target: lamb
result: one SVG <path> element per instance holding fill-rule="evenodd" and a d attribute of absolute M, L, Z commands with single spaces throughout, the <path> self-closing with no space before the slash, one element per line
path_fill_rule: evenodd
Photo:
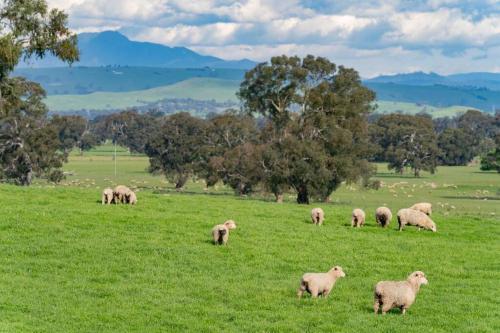
<path fill-rule="evenodd" d="M 358 209 L 354 209 L 352 213 L 352 218 L 351 225 L 354 227 L 360 227 L 364 225 L 365 221 L 365 214 L 363 210 L 356 208 Z"/>
<path fill-rule="evenodd" d="M 423 202 L 421 203 L 417 203 L 410 207 L 410 208 L 421 212 L 424 213 L 429 216 L 432 214 L 432 205 L 431 203 L 427 203 Z"/>
<path fill-rule="evenodd" d="M 130 191 L 126 193 L 125 198 L 125 202 L 129 204 L 133 205 L 137 204 L 137 197 L 135 193 L 131 189 Z"/>
<path fill-rule="evenodd" d="M 330 293 L 338 278 L 342 278 L 346 276 L 342 269 L 343 268 L 339 266 L 335 266 L 329 271 L 325 273 L 307 273 L 303 275 L 301 281 L 300 286 L 297 292 L 298 299 L 300 299 L 305 291 L 311 294 L 311 297 L 315 298 L 319 296 L 327 297 Z"/>
<path fill-rule="evenodd" d="M 403 316 L 406 311 L 414 302 L 421 285 L 429 284 L 424 273 L 420 271 L 415 271 L 409 275 L 406 281 L 381 281 L 376 284 L 374 292 L 374 311 L 377 315 L 380 307 L 383 315 L 391 309 L 397 307 L 401 309 Z"/>
<path fill-rule="evenodd" d="M 313 208 L 311 212 L 311 215 L 312 223 L 318 225 L 322 225 L 324 220 L 324 211 L 320 208 Z"/>
<path fill-rule="evenodd" d="M 102 204 L 111 204 L 113 201 L 114 197 L 113 190 L 110 188 L 105 188 L 102 193 Z"/>
<path fill-rule="evenodd" d="M 222 245 L 226 245 L 228 241 L 229 235 L 229 230 L 236 229 L 236 223 L 232 220 L 228 220 L 223 223 L 224 224 L 219 224 L 213 227 L 212 229 L 212 233 L 214 244 Z"/>
<path fill-rule="evenodd" d="M 113 191 L 114 195 L 115 203 L 125 203 L 126 201 L 126 194 L 131 191 L 127 186 L 121 185 L 117 185 Z"/>
<path fill-rule="evenodd" d="M 380 207 L 376 209 L 375 216 L 376 222 L 382 226 L 384 228 L 388 226 L 392 218 L 392 213 L 390 209 L 386 207 Z"/>
<path fill-rule="evenodd" d="M 402 209 L 397 212 L 397 217 L 399 225 L 399 231 L 401 231 L 406 224 L 417 226 L 420 230 L 422 228 L 430 230 L 436 233 L 437 229 L 436 224 L 425 214 L 419 211 L 411 209 Z"/>

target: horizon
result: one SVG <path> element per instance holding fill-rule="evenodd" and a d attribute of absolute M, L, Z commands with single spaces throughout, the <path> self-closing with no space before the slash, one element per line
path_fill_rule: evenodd
<path fill-rule="evenodd" d="M 467 1 L 443 0 L 409 1 L 396 0 L 350 1 L 324 1 L 294 0 L 283 3 L 273 0 L 247 0 L 243 1 L 199 0 L 196 5 L 177 0 L 147 0 L 140 3 L 130 0 L 100 2 L 95 0 L 49 0 L 49 6 L 64 9 L 69 15 L 69 27 L 77 33 L 90 32 L 117 31 L 133 41 L 150 42 L 172 47 L 185 47 L 201 54 L 213 56 L 226 60 L 248 59 L 258 62 L 267 61 L 270 57 L 281 54 L 302 56 L 309 54 L 326 57 L 335 63 L 355 68 L 365 78 L 402 73 L 425 72 L 434 72 L 444 75 L 473 72 L 500 72 L 500 65 L 497 60 L 500 56 L 500 2 L 493 0 Z"/>

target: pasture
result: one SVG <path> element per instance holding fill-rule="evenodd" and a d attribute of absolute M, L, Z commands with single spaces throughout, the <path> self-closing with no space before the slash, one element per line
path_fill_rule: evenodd
<path fill-rule="evenodd" d="M 71 174 L 62 184 L 56 186 L 40 182 L 29 188 L 0 185 L 0 262 L 0 331 L 13 332 L 375 332 L 498 332 L 500 328 L 500 263 L 498 256 L 500 249 L 500 175 L 480 172 L 478 167 L 440 167 L 435 175 L 424 174 L 420 179 L 391 174 L 381 164 L 376 178 L 385 183 L 379 191 L 345 185 L 332 195 L 331 202 L 301 206 L 294 203 L 291 194 L 283 205 L 272 203 L 270 194 L 237 198 L 224 186 L 206 190 L 201 182 L 192 182 L 179 194 L 162 177 L 146 174 L 147 157 L 128 155 L 123 149 L 118 156 L 116 178 L 110 147 L 106 146 L 81 156 L 73 154 L 64 169 Z M 385 316 L 374 316 L 372 309 L 374 284 L 379 280 L 402 279 L 417 268 L 427 274 L 430 284 L 422 287 L 415 303 L 404 317 L 395 309 Z M 373 215 L 375 207 L 386 204 L 395 212 L 417 201 L 428 201 L 434 204 L 433 218 L 439 228 L 437 234 L 408 227 L 402 232 L 396 231 L 397 223 L 394 218 L 388 229 L 376 228 Z M 326 271 L 335 264 L 343 266 L 347 276 L 339 281 L 328 299 L 296 299 L 296 293 L 302 273 Z M 103 187 L 123 183 L 139 190 L 138 206 L 100 205 L 100 194 Z M 239 227 L 231 232 L 228 247 L 216 247 L 210 243 L 210 228 L 228 218 L 235 219 Z M 351 210 L 356 206 L 367 212 L 367 225 L 359 230 L 349 227 Z M 325 209 L 325 225 L 317 228 L 310 224 L 309 213 L 314 205 Z"/>

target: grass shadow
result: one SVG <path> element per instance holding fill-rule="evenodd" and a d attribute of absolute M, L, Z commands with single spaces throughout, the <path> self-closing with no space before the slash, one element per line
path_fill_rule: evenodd
<path fill-rule="evenodd" d="M 481 201 L 486 199 L 487 200 L 500 200 L 500 197 L 498 196 L 489 196 L 483 197 L 465 196 L 441 196 L 441 198 L 447 199 L 466 200 L 479 200 Z"/>

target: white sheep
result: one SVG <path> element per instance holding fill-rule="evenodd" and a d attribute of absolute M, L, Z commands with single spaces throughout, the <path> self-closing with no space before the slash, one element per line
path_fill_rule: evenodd
<path fill-rule="evenodd" d="M 236 229 L 236 223 L 232 220 L 228 220 L 223 223 L 224 224 L 219 224 L 213 227 L 212 230 L 212 235 L 214 243 L 215 244 L 222 245 L 226 245 L 228 241 L 229 234 L 229 230 Z"/>
<path fill-rule="evenodd" d="M 354 209 L 352 213 L 352 218 L 351 223 L 352 227 L 358 227 L 358 228 L 364 225 L 365 221 L 365 215 L 364 211 L 358 208 L 356 209 Z"/>
<path fill-rule="evenodd" d="M 126 193 L 125 198 L 125 202 L 129 204 L 133 205 L 137 204 L 137 197 L 135 193 L 135 192 L 130 190 L 130 191 Z"/>
<path fill-rule="evenodd" d="M 302 276 L 301 282 L 297 294 L 300 299 L 305 291 L 311 294 L 312 297 L 315 298 L 319 296 L 327 297 L 330 293 L 338 278 L 345 277 L 345 274 L 340 266 L 335 266 L 325 273 L 307 273 Z"/>
<path fill-rule="evenodd" d="M 113 190 L 110 188 L 105 188 L 102 193 L 102 204 L 110 204 L 113 202 L 114 198 Z"/>
<path fill-rule="evenodd" d="M 422 228 L 430 230 L 436 233 L 437 229 L 436 224 L 431 220 L 429 216 L 419 211 L 411 209 L 402 209 L 397 212 L 397 217 L 399 225 L 400 232 L 406 224 L 417 226 L 419 230 Z"/>
<path fill-rule="evenodd" d="M 391 309 L 396 307 L 401 309 L 403 316 L 406 311 L 414 302 L 421 285 L 429 284 L 424 273 L 420 271 L 416 271 L 409 275 L 406 281 L 381 281 L 376 284 L 374 294 L 374 311 L 376 315 L 380 308 L 383 315 Z"/>
<path fill-rule="evenodd" d="M 322 225 L 324 220 L 324 211 L 320 208 L 313 208 L 311 211 L 311 215 L 312 223 L 318 225 Z"/>
<path fill-rule="evenodd" d="M 410 208 L 421 212 L 429 216 L 432 214 L 432 204 L 430 203 L 423 202 L 421 203 L 417 203 L 410 207 Z"/>
<path fill-rule="evenodd" d="M 375 216 L 376 222 L 382 226 L 383 227 L 387 227 L 389 224 L 392 218 L 392 213 L 390 209 L 386 207 L 380 207 L 376 209 Z"/>

